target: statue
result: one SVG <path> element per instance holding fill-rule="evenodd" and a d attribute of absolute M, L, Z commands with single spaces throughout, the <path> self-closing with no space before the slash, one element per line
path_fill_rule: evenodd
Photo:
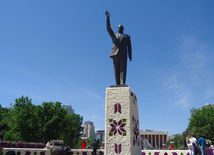
<path fill-rule="evenodd" d="M 107 11 L 105 12 L 107 20 L 106 21 L 107 26 L 107 30 L 109 34 L 112 39 L 112 49 L 110 55 L 110 56 L 113 60 L 115 77 L 116 81 L 116 85 L 123 85 L 124 87 L 126 80 L 127 62 L 127 53 L 129 57 L 130 62 L 132 59 L 132 51 L 131 44 L 130 35 L 125 34 L 123 33 L 124 27 L 121 25 L 118 26 L 118 33 L 113 32 L 110 25 L 110 13 Z"/>

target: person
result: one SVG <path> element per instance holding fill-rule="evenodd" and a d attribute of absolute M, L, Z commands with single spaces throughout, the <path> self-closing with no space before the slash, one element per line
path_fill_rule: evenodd
<path fill-rule="evenodd" d="M 104 149 L 104 143 L 102 143 L 102 149 Z"/>
<path fill-rule="evenodd" d="M 192 142 L 194 150 L 194 155 L 197 155 L 198 154 L 198 150 L 197 139 L 195 135 L 191 137 Z"/>
<path fill-rule="evenodd" d="M 175 148 L 173 144 L 171 144 L 171 149 L 174 150 Z"/>
<path fill-rule="evenodd" d="M 187 146 L 189 150 L 189 154 L 192 155 L 194 155 L 194 147 L 193 147 L 190 134 L 189 133 L 186 139 L 187 145 Z"/>
<path fill-rule="evenodd" d="M 96 155 L 96 151 L 98 148 L 98 144 L 95 138 L 94 141 L 92 144 L 93 151 L 93 155 Z"/>
<path fill-rule="evenodd" d="M 206 142 L 204 138 L 203 138 L 201 134 L 200 137 L 198 140 L 199 146 L 200 144 L 201 155 L 204 155 L 204 153 L 207 155 L 208 155 L 208 153 L 206 147 Z"/>
<path fill-rule="evenodd" d="M 107 18 L 106 22 L 107 26 L 107 30 L 109 34 L 112 39 L 112 47 L 111 51 L 110 56 L 113 60 L 115 77 L 116 81 L 116 85 L 125 85 L 126 81 L 127 62 L 127 51 L 128 53 L 129 59 L 131 62 L 132 58 L 132 51 L 131 44 L 130 35 L 125 34 L 123 33 L 124 29 L 125 28 L 121 25 L 118 26 L 118 33 L 114 33 L 110 25 L 110 14 L 107 10 L 106 13 L 106 18 Z"/>
<path fill-rule="evenodd" d="M 87 145 L 85 140 L 84 139 L 81 145 L 81 148 L 79 149 L 85 149 Z"/>
<path fill-rule="evenodd" d="M 187 141 L 187 145 L 189 149 L 190 153 L 189 151 L 190 155 L 197 155 L 198 152 L 197 147 L 197 138 L 196 140 L 195 136 L 192 136 L 191 138 L 190 134 L 188 134 Z"/>
<path fill-rule="evenodd" d="M 100 140 L 98 138 L 96 142 L 97 142 L 97 148 L 99 148 L 99 146 Z"/>

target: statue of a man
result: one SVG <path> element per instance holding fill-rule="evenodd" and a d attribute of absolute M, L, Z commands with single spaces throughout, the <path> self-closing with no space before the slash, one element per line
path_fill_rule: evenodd
<path fill-rule="evenodd" d="M 131 44 L 130 35 L 125 34 L 123 33 L 124 27 L 121 25 L 118 26 L 118 33 L 114 33 L 110 25 L 110 14 L 107 10 L 105 13 L 107 18 L 106 24 L 107 22 L 107 30 L 112 39 L 112 49 L 110 55 L 110 56 L 113 60 L 115 76 L 116 81 L 116 85 L 125 85 L 126 80 L 127 62 L 127 54 L 129 57 L 130 62 L 132 59 L 132 51 Z"/>

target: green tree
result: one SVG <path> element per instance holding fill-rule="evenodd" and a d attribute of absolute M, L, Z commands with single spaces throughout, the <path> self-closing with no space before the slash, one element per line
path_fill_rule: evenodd
<path fill-rule="evenodd" d="M 45 143 L 51 140 L 58 140 L 63 139 L 68 146 L 75 146 L 80 136 L 82 129 L 81 125 L 82 125 L 83 117 L 77 114 L 68 115 L 67 110 L 61 107 L 61 102 L 44 102 L 40 105 L 36 106 L 32 104 L 31 100 L 27 97 L 22 96 L 21 98 L 16 99 L 13 107 L 8 109 L 3 109 L 0 105 L 0 128 L 3 128 L 2 124 L 6 121 L 8 126 L 6 134 L 0 132 L 0 136 L 4 136 L 4 140 L 18 141 L 31 142 L 41 142 Z"/>
<path fill-rule="evenodd" d="M 214 131 L 213 133 L 214 125 L 214 107 L 210 105 L 206 106 L 205 106 L 200 109 L 194 109 L 196 108 L 191 109 L 191 118 L 189 120 L 189 127 L 191 131 L 191 134 L 193 134 L 197 136 L 198 138 L 201 133 L 206 139 L 207 139 L 211 140 L 214 144 Z"/>
<path fill-rule="evenodd" d="M 87 140 L 87 144 L 89 147 L 90 145 L 92 149 L 92 144 L 94 141 L 94 139 L 91 135 Z"/>
<path fill-rule="evenodd" d="M 177 136 L 176 134 L 174 138 L 173 138 L 175 149 L 179 149 L 183 144 L 183 140 L 182 136 L 177 134 Z"/>
<path fill-rule="evenodd" d="M 9 109 L 5 108 L 2 107 L 0 103 L 0 139 L 3 139 L 6 132 L 10 130 L 8 129 L 10 129 L 6 119 L 7 117 L 7 115 L 9 111 Z"/>
<path fill-rule="evenodd" d="M 80 149 L 83 141 L 81 138 L 79 138 L 77 143 L 75 147 L 75 149 Z M 88 147 L 88 143 L 86 141 L 86 143 Z"/>
<path fill-rule="evenodd" d="M 7 140 L 13 140 L 17 141 L 17 140 L 30 142 L 34 141 L 38 141 L 38 137 L 39 131 L 38 126 L 39 126 L 38 122 L 38 118 L 36 113 L 35 111 L 35 107 L 32 103 L 30 98 L 29 100 L 28 97 L 26 97 L 22 96 L 21 98 L 15 100 L 15 103 L 13 108 L 10 114 L 10 118 L 9 123 L 11 127 L 11 130 L 7 132 L 6 131 L 5 138 Z"/>
<path fill-rule="evenodd" d="M 84 128 L 80 125 L 82 125 L 83 117 L 77 114 L 74 114 L 74 113 L 70 115 L 66 115 L 65 119 L 66 121 L 66 125 L 64 127 L 63 136 L 63 140 L 66 146 L 67 145 L 71 147 L 71 148 L 75 148 L 79 140 L 80 134 L 81 136 L 81 132 L 83 129 Z"/>
<path fill-rule="evenodd" d="M 169 139 L 166 144 L 169 149 L 171 146 L 171 144 L 172 142 L 175 148 L 176 149 L 180 149 L 182 145 L 183 147 L 185 144 L 184 143 L 184 139 L 182 135 L 178 134 L 174 135 L 174 138 L 173 139 Z"/>
<path fill-rule="evenodd" d="M 39 119 L 41 131 L 42 142 L 46 142 L 51 140 L 62 139 L 62 134 L 66 125 L 66 119 L 67 111 L 63 108 L 61 108 L 61 103 L 59 102 L 54 103 L 52 102 L 43 102 L 42 106 L 40 106 L 36 109 L 38 110 L 37 113 L 40 114 L 39 117 Z"/>

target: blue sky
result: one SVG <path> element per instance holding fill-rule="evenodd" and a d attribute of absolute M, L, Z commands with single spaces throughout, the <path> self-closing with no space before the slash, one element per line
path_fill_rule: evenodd
<path fill-rule="evenodd" d="M 112 28 L 115 32 L 119 24 L 124 25 L 124 32 L 131 35 L 133 55 L 133 60 L 128 62 L 127 85 L 134 91 L 138 98 L 140 125 L 141 130 L 150 129 L 164 131 L 168 131 L 170 135 L 183 132 L 187 127 L 191 107 L 199 108 L 207 103 L 214 104 L 214 19 L 214 0 L 208 0 L 204 1 L 198 0 L 139 0 L 133 1 L 123 0 L 78 0 L 0 0 L 0 98 L 2 107 L 9 107 L 10 103 L 14 104 L 15 100 L 23 95 L 31 98 L 33 104 L 38 105 L 45 101 L 60 102 L 66 105 L 72 105 L 75 112 L 83 116 L 85 121 L 91 120 L 97 129 L 105 129 L 105 88 L 115 84 L 112 59 L 109 57 L 112 41 L 106 30 L 106 22 L 105 11 L 109 10 Z"/>

